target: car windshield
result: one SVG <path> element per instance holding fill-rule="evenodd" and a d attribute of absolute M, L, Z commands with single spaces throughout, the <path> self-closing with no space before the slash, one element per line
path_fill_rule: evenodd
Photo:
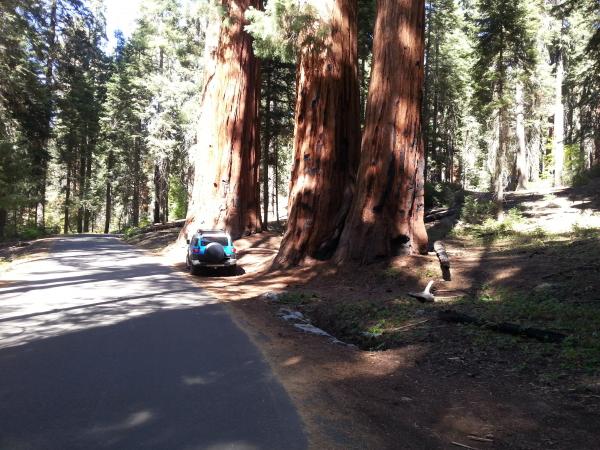
<path fill-rule="evenodd" d="M 222 245 L 223 246 L 227 246 L 229 245 L 228 238 L 224 236 L 203 236 L 201 246 L 205 246 L 211 243 L 218 243 Z"/>

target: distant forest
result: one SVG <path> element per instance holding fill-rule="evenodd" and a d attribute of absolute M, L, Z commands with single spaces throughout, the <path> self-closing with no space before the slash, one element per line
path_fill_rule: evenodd
<path fill-rule="evenodd" d="M 427 247 L 422 214 L 444 186 L 491 192 L 501 211 L 505 191 L 523 189 L 542 180 L 557 186 L 575 182 L 600 162 L 600 2 L 596 0 L 304 0 L 145 0 L 134 33 L 108 52 L 103 0 L 2 0 L 0 10 L 0 238 L 30 238 L 49 233 L 111 232 L 187 218 L 190 226 L 225 226 L 237 237 L 260 231 L 285 218 L 287 229 L 277 262 L 297 264 L 305 257 L 369 260 L 406 246 L 419 253 Z"/>

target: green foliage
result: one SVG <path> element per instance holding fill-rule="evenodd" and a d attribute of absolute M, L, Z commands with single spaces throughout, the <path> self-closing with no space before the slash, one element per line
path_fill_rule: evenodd
<path fill-rule="evenodd" d="M 594 179 L 600 178 L 600 165 L 596 165 L 590 169 L 576 174 L 572 179 L 571 184 L 574 186 L 583 186 L 588 184 Z"/>
<path fill-rule="evenodd" d="M 497 205 L 493 201 L 472 195 L 467 195 L 465 199 L 461 212 L 461 220 L 468 224 L 472 224 L 479 225 L 496 215 L 497 211 Z"/>
<path fill-rule="evenodd" d="M 454 183 L 435 183 L 425 182 L 425 204 L 426 208 L 441 207 L 451 207 L 462 202 L 464 199 L 464 192 L 461 185 Z"/>
<path fill-rule="evenodd" d="M 291 306 L 297 307 L 307 305 L 315 301 L 318 298 L 315 294 L 303 292 L 294 292 L 285 292 L 279 295 L 278 303 Z"/>
<path fill-rule="evenodd" d="M 180 178 L 172 175 L 170 178 L 169 193 L 169 202 L 171 206 L 171 214 L 173 219 L 185 219 L 187 212 L 187 188 L 182 182 Z"/>
<path fill-rule="evenodd" d="M 585 171 L 586 165 L 586 156 L 579 144 L 569 144 L 564 146 L 565 158 L 564 162 L 565 166 L 565 171 L 564 175 L 568 182 L 572 183 Z"/>
<path fill-rule="evenodd" d="M 27 227 L 23 229 L 19 232 L 19 237 L 24 240 L 34 240 L 46 235 L 45 229 L 41 229 L 37 227 Z"/>
<path fill-rule="evenodd" d="M 600 229 L 592 227 L 583 227 L 576 223 L 572 226 L 571 234 L 574 239 L 596 239 L 600 237 Z"/>
<path fill-rule="evenodd" d="M 298 2 L 294 0 L 270 0 L 263 11 L 252 8 L 247 12 L 246 17 L 250 23 L 245 28 L 254 38 L 254 51 L 259 57 L 267 59 L 277 59 L 283 62 L 290 63 L 296 62 L 298 53 L 303 49 L 311 49 L 316 50 L 322 46 L 326 37 L 330 31 L 326 20 L 320 17 L 317 8 L 308 2 Z"/>

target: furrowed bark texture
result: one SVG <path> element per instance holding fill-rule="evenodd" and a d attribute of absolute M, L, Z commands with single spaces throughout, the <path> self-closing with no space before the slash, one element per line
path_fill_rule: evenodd
<path fill-rule="evenodd" d="M 360 150 L 360 104 L 358 78 L 357 32 L 357 0 L 319 0 L 322 17 L 329 24 L 331 31 L 322 48 L 305 48 L 300 57 L 297 82 L 297 98 L 295 115 L 294 162 L 291 178 L 288 208 L 289 214 L 287 230 L 275 262 L 275 266 L 288 266 L 300 264 L 307 258 L 326 259 L 333 255 L 351 204 Z"/>
<path fill-rule="evenodd" d="M 253 53 L 251 36 L 243 30 L 245 23 L 244 12 L 251 6 L 259 8 L 262 0 L 223 0 L 222 4 L 228 18 L 219 29 L 217 42 L 208 42 L 209 64 L 200 120 L 197 146 L 195 150 L 195 170 L 193 190 L 187 221 L 181 236 L 186 236 L 200 228 L 226 228 L 235 238 L 261 231 L 259 192 L 259 170 L 260 152 L 258 110 L 259 100 L 259 64 Z"/>
<path fill-rule="evenodd" d="M 404 249 L 419 253 L 427 252 L 427 236 L 424 224 L 424 148 L 421 131 L 421 119 L 420 115 L 424 74 L 423 67 L 424 33 L 424 0 L 378 0 L 373 55 L 373 68 L 368 100 L 366 122 L 363 138 L 357 190 L 336 256 L 338 262 L 353 260 L 362 263 L 368 263 L 380 258 L 402 253 Z"/>

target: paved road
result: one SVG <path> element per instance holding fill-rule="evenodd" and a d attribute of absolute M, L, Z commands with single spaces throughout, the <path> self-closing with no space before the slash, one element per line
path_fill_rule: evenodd
<path fill-rule="evenodd" d="M 20 265 L 3 277 L 17 281 L 0 290 L 0 450 L 93 449 L 301 449 L 307 446 L 302 424 L 287 395 L 247 336 L 232 322 L 225 309 L 191 283 L 151 257 L 110 237 L 85 236 L 58 239 L 50 256 Z"/>

